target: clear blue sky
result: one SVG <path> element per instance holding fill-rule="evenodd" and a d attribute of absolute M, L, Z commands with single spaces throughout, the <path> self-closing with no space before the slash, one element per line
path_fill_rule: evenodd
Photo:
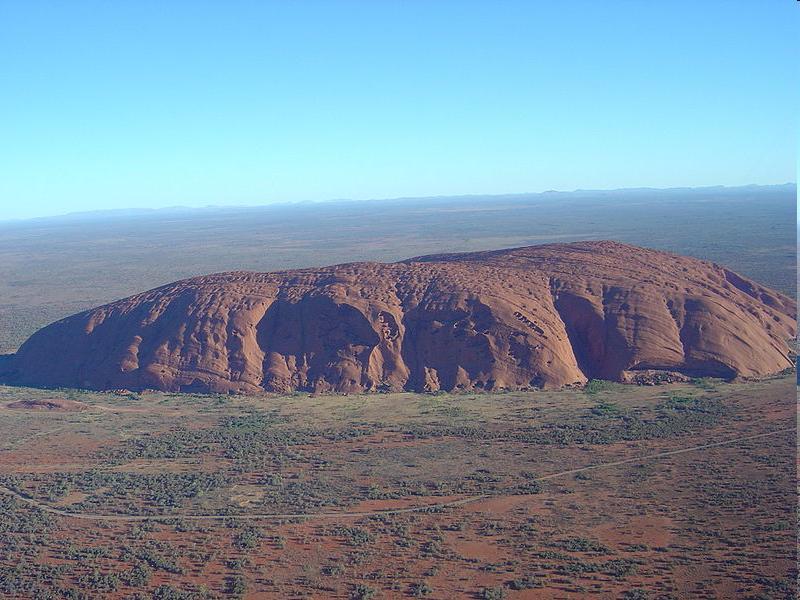
<path fill-rule="evenodd" d="M 0 219 L 106 208 L 251 204 L 288 201 L 651 186 L 730 185 L 795 181 L 796 170 L 800 3 L 789 0 L 594 1 L 334 1 L 83 1 L 0 0 Z"/>

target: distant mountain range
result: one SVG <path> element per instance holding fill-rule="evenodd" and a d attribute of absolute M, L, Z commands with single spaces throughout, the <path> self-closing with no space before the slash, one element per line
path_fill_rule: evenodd
<path fill-rule="evenodd" d="M 47 220 L 91 220 L 113 218 L 129 218 L 178 214 L 192 215 L 201 212 L 254 210 L 309 205 L 364 202 L 414 202 L 431 202 L 440 203 L 468 201 L 522 201 L 540 199 L 551 197 L 563 199 L 625 197 L 646 195 L 653 196 L 727 194 L 733 195 L 763 191 L 785 191 L 796 190 L 795 182 L 771 185 L 719 186 L 661 188 L 642 187 L 638 188 L 625 188 L 605 190 L 581 189 L 570 191 L 547 190 L 542 192 L 486 195 L 480 194 L 436 196 L 421 196 L 358 200 L 348 199 L 334 199 L 318 201 L 309 201 L 287 202 L 278 201 L 257 205 L 209 205 L 200 207 L 182 206 L 174 206 L 158 208 L 125 208 L 70 212 L 64 214 L 23 219 L 0 219 L 0 224 Z"/>

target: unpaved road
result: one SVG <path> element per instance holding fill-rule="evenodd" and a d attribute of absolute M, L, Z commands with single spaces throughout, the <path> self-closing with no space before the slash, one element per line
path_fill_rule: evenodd
<path fill-rule="evenodd" d="M 213 520 L 272 520 L 326 518 L 356 518 L 417 512 L 460 506 L 477 502 L 483 499 L 503 497 L 508 495 L 483 493 L 451 501 L 411 507 L 368 511 L 346 512 L 290 513 L 261 513 L 229 515 L 225 514 L 198 514 L 186 515 L 178 514 L 144 515 L 101 514 L 63 510 L 12 490 L 0 485 L 0 492 L 9 495 L 22 502 L 47 513 L 63 517 L 86 520 L 120 522 L 161 521 L 178 519 L 194 521 Z M 546 481 L 587 471 L 613 467 L 631 463 L 641 463 L 666 457 L 759 439 L 794 431 L 795 427 L 772 431 L 715 442 L 603 463 L 595 464 L 541 476 L 531 481 Z"/>

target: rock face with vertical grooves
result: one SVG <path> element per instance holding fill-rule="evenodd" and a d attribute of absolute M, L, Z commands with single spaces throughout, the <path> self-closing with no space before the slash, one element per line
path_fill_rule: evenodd
<path fill-rule="evenodd" d="M 790 342 L 796 335 L 796 302 L 713 263 L 618 243 L 605 241 L 546 245 L 494 251 L 419 257 L 396 263 L 358 263 L 275 273 L 229 272 L 183 280 L 63 319 L 42 329 L 26 341 L 12 361 L 10 380 L 17 384 L 105 389 L 156 389 L 173 391 L 249 393 L 294 391 L 335 392 L 556 388 L 584 383 L 589 379 L 629 381 L 644 373 L 731 378 L 765 376 L 791 367 Z"/>

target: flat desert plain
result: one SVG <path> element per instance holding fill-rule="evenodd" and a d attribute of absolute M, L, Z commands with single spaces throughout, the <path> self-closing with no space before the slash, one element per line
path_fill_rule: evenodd
<path fill-rule="evenodd" d="M 795 378 L 790 374 L 758 382 L 728 384 L 711 379 L 659 386 L 626 386 L 593 380 L 585 390 L 467 394 L 391 394 L 261 397 L 122 392 L 112 393 L 0 387 L 0 511 L 0 595 L 10 598 L 404 598 L 793 598 L 795 578 Z"/>

